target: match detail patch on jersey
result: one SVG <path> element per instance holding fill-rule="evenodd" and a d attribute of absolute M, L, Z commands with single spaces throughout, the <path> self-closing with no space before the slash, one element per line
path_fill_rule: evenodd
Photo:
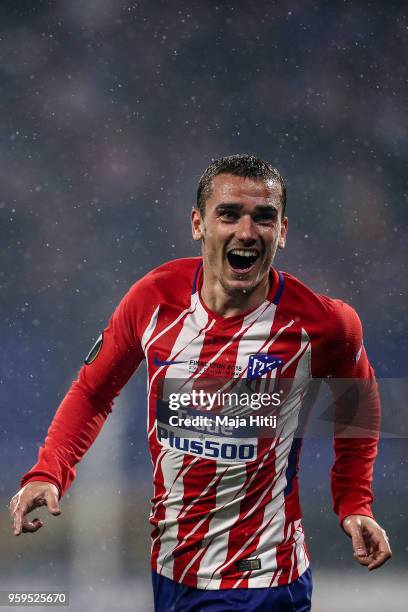
<path fill-rule="evenodd" d="M 263 354 L 254 354 L 249 356 L 248 367 L 248 379 L 253 380 L 258 378 L 262 376 L 283 365 L 284 365 L 284 361 L 281 359 L 275 356 L 267 354 Z"/>
<path fill-rule="evenodd" d="M 261 560 L 257 558 L 252 558 L 254 559 L 249 559 L 241 560 L 236 563 L 237 570 L 242 572 L 247 571 L 257 570 L 261 569 Z"/>
<path fill-rule="evenodd" d="M 90 365 L 97 357 L 99 354 L 102 347 L 103 341 L 103 333 L 101 333 L 93 346 L 86 357 L 84 361 L 85 365 Z"/>

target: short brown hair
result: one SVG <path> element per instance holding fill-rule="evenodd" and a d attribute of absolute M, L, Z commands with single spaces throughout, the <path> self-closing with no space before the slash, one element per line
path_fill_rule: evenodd
<path fill-rule="evenodd" d="M 282 189 L 282 218 L 284 217 L 286 206 L 286 186 L 282 176 L 277 169 L 270 164 L 255 156 L 247 154 L 237 154 L 226 156 L 215 160 L 208 166 L 199 180 L 197 192 L 197 208 L 202 216 L 204 216 L 206 200 L 210 197 L 212 188 L 212 180 L 217 176 L 221 174 L 230 174 L 247 178 L 268 180 L 272 180 L 280 184 Z"/>

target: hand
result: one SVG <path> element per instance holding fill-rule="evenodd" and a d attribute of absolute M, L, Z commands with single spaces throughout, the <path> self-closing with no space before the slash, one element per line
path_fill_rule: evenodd
<path fill-rule="evenodd" d="M 369 517 L 361 515 L 350 515 L 342 521 L 342 529 L 351 537 L 355 558 L 361 565 L 368 566 L 368 570 L 373 570 L 384 564 L 392 555 L 387 535 L 384 529 L 373 519 Z"/>
<path fill-rule="evenodd" d="M 43 526 L 43 522 L 37 517 L 30 521 L 25 516 L 30 512 L 36 508 L 46 505 L 48 510 L 52 515 L 57 516 L 61 514 L 58 500 L 59 496 L 58 488 L 53 484 L 48 482 L 32 481 L 23 487 L 11 500 L 9 506 L 9 510 L 13 525 L 13 533 L 17 536 L 26 532 L 34 533 Z"/>

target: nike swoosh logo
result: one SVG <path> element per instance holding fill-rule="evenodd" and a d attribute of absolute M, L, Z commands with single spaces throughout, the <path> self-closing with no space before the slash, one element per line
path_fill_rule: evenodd
<path fill-rule="evenodd" d="M 170 361 L 164 360 L 160 360 L 155 354 L 153 362 L 155 366 L 159 367 L 163 366 L 167 366 L 184 363 L 187 363 L 187 361 L 183 361 L 169 360 Z"/>

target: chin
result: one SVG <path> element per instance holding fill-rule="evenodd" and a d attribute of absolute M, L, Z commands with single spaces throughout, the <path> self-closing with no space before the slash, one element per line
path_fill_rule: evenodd
<path fill-rule="evenodd" d="M 249 279 L 243 280 L 233 279 L 227 280 L 224 278 L 221 283 L 225 291 L 230 294 L 243 293 L 251 293 L 258 285 L 260 283 L 255 280 L 257 279 Z"/>

